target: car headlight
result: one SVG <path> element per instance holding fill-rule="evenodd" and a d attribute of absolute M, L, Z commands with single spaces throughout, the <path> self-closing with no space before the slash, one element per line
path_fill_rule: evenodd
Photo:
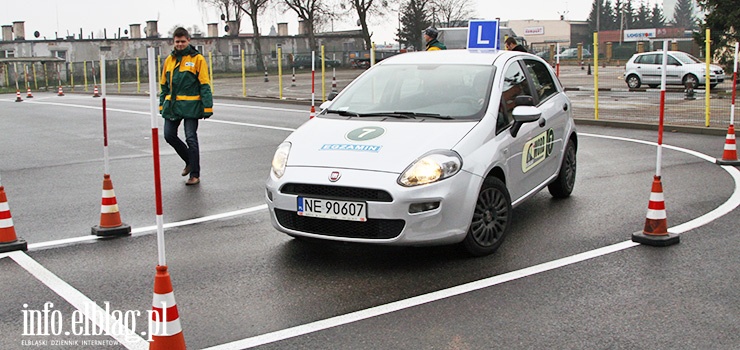
<path fill-rule="evenodd" d="M 279 145 L 274 155 L 272 162 L 272 171 L 274 175 L 278 178 L 280 178 L 284 175 L 291 146 L 291 142 L 284 142 Z"/>
<path fill-rule="evenodd" d="M 403 186 L 409 187 L 427 184 L 435 182 L 452 176 L 459 172 L 462 166 L 462 159 L 456 152 L 448 150 L 440 150 L 428 153 L 416 160 L 402 172 L 398 179 L 398 183 Z"/>

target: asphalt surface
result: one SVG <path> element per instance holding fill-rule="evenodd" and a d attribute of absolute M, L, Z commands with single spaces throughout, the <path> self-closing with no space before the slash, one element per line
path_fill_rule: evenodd
<path fill-rule="evenodd" d="M 216 98 L 215 115 L 200 124 L 202 184 L 186 188 L 180 159 L 160 138 L 164 220 L 167 225 L 204 217 L 204 221 L 165 228 L 167 259 L 186 343 L 193 348 L 329 349 L 737 349 L 740 342 L 740 281 L 737 275 L 740 214 L 737 168 L 715 166 L 712 157 L 721 155 L 725 136 L 666 132 L 661 167 L 669 227 L 681 236 L 681 244 L 659 249 L 630 243 L 631 233 L 643 230 L 652 177 L 656 171 L 656 132 L 579 124 L 578 176 L 572 197 L 556 201 L 545 191 L 515 209 L 510 237 L 494 255 L 471 259 L 454 246 L 394 248 L 295 241 L 273 229 L 264 206 L 264 183 L 274 149 L 290 132 L 308 119 L 307 107 Z M 0 348 L 118 349 L 146 346 L 146 335 L 125 342 L 106 335 L 64 335 L 73 314 L 87 301 L 115 310 L 141 312 L 130 327 L 139 335 L 148 331 L 145 312 L 151 309 L 154 268 L 157 263 L 151 130 L 148 101 L 145 97 L 107 96 L 111 175 L 123 221 L 134 228 L 131 237 L 97 240 L 89 234 L 91 226 L 98 224 L 103 170 L 102 102 L 86 95 L 41 93 L 19 104 L 6 94 L 0 102 L 0 170 L 17 234 L 29 242 L 28 253 L 0 254 Z M 24 335 L 24 310 L 42 310 L 49 301 L 65 323 L 59 335 Z"/>

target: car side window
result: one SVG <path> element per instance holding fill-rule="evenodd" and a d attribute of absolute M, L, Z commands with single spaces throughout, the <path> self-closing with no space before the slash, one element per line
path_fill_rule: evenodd
<path fill-rule="evenodd" d="M 557 92 L 554 80 L 548 68 L 541 62 L 534 60 L 525 60 L 526 66 L 533 82 L 535 90 L 540 102 L 546 99 Z"/>
<path fill-rule="evenodd" d="M 675 58 L 674 57 L 669 55 L 667 58 L 667 65 L 681 66 L 679 65 L 681 65 L 679 61 Z M 662 65 L 662 60 L 661 63 Z"/>
<path fill-rule="evenodd" d="M 502 96 L 496 126 L 496 131 L 497 133 L 513 123 L 513 117 L 512 113 L 515 106 L 515 98 L 520 95 L 527 95 L 531 96 L 529 89 L 529 83 L 520 65 L 518 60 L 510 64 L 504 74 L 503 81 Z"/>

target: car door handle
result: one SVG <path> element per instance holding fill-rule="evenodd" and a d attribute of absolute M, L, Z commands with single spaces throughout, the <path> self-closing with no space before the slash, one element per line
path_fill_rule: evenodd
<path fill-rule="evenodd" d="M 563 111 L 567 111 L 568 110 L 568 106 L 569 105 L 565 104 L 563 106 Z"/>
<path fill-rule="evenodd" d="M 539 126 L 541 127 L 545 127 L 546 123 L 546 119 L 545 118 L 541 118 L 539 121 Z"/>

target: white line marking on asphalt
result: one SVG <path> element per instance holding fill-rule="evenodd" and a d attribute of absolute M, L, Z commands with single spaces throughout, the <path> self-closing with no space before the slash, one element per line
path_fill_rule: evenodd
<path fill-rule="evenodd" d="M 126 327 L 123 323 L 112 316 L 86 296 L 44 267 L 36 261 L 21 251 L 16 251 L 8 255 L 27 271 L 52 290 L 67 301 L 89 320 L 105 331 L 105 334 L 109 335 L 115 339 L 122 345 L 129 349 L 149 349 L 149 343 L 134 331 Z M 115 334 L 120 330 L 125 334 Z"/>
<path fill-rule="evenodd" d="M 280 127 L 249 123 L 237 122 L 214 119 L 205 119 L 202 121 L 208 122 L 246 126 L 251 127 L 294 132 L 295 129 L 291 128 Z M 45 102 L 31 101 L 30 104 L 37 104 L 70 107 L 88 109 L 102 110 L 102 107 L 90 106 L 74 104 L 50 102 Z M 287 111 L 304 113 L 306 111 L 274 108 L 255 106 L 244 106 L 223 104 L 227 106 L 270 110 L 281 111 Z M 108 106 L 107 111 L 145 115 L 149 116 L 150 112 L 143 112 L 131 110 L 110 108 Z"/>
<path fill-rule="evenodd" d="M 247 214 L 268 209 L 266 204 L 256 206 L 239 210 L 192 219 L 176 222 L 164 224 L 163 228 L 169 228 L 189 225 L 241 215 Z M 87 236 L 84 236 L 58 240 L 29 244 L 28 245 L 28 250 L 35 250 L 59 246 L 90 241 L 95 241 L 102 238 L 94 235 Z M 157 225 L 142 227 L 132 229 L 132 234 L 141 234 L 149 232 L 155 232 L 157 228 Z"/>
<path fill-rule="evenodd" d="M 634 247 L 640 245 L 630 240 L 545 263 L 453 287 L 342 315 L 244 339 L 208 348 L 212 350 L 243 349 L 271 343 L 351 323 L 455 296 L 541 273 L 601 256 Z M 732 211 L 740 205 L 740 170 L 730 166 L 721 167 L 731 175 L 735 183 L 735 190 L 729 199 L 717 208 L 700 217 L 669 229 L 673 233 L 682 233 L 701 226 Z M 578 135 L 632 142 L 656 146 L 656 143 L 646 141 L 583 133 Z M 715 159 L 700 153 L 678 147 L 664 145 L 664 147 L 689 154 L 714 163 Z"/>

